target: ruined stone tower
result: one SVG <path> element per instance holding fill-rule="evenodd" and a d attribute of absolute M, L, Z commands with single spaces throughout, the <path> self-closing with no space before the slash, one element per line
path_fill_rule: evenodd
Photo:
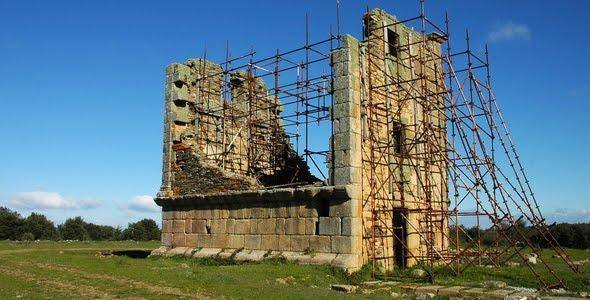
<path fill-rule="evenodd" d="M 413 31 L 382 10 L 373 9 L 364 16 L 365 26 L 362 42 L 349 35 L 331 37 L 325 41 L 262 59 L 245 56 L 241 65 L 237 58 L 218 64 L 202 59 L 191 59 L 183 64 L 170 64 L 166 70 L 166 87 L 162 186 L 155 201 L 162 209 L 162 245 L 154 254 L 169 253 L 196 257 L 213 256 L 232 257 L 238 260 L 259 260 L 269 256 L 280 255 L 303 263 L 332 264 L 352 271 L 371 261 L 383 268 L 411 265 L 448 249 L 448 180 L 446 170 L 446 125 L 443 96 L 444 90 L 441 56 L 441 35 Z M 322 132 L 330 136 L 323 143 L 327 149 L 319 151 L 310 150 Z M 306 58 L 300 62 L 289 57 L 298 53 Z M 304 138 L 305 149 L 298 148 Z M 309 58 L 311 52 L 319 58 Z"/>

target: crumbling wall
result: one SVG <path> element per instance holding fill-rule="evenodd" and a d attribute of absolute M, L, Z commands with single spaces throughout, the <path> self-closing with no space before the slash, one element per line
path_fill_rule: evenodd
<path fill-rule="evenodd" d="M 166 94 L 165 107 L 163 177 L 160 196 L 172 196 L 192 194 L 209 194 L 233 190 L 250 190 L 270 186 L 296 182 L 301 183 L 311 183 L 319 181 L 311 172 L 305 163 L 293 149 L 288 137 L 284 131 L 280 117 L 281 105 L 277 98 L 269 96 L 268 90 L 263 80 L 246 71 L 226 72 L 217 64 L 201 59 L 192 59 L 183 64 L 172 64 L 166 68 Z"/>

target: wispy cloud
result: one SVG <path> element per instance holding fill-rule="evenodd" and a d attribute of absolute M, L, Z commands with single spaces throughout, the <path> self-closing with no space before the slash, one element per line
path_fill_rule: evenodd
<path fill-rule="evenodd" d="M 95 200 L 89 200 L 66 198 L 60 194 L 55 192 L 37 191 L 31 192 L 21 192 L 14 195 L 10 198 L 10 203 L 21 208 L 34 209 L 88 209 L 95 208 L 101 205 L 101 201 Z"/>
<path fill-rule="evenodd" d="M 131 210 L 142 212 L 160 212 L 161 210 L 159 206 L 157 206 L 153 200 L 153 197 L 148 195 L 141 195 L 133 197 L 128 207 Z"/>
<path fill-rule="evenodd" d="M 573 209 L 559 208 L 548 214 L 548 218 L 553 221 L 562 222 L 568 222 L 572 223 L 581 222 L 590 222 L 590 209 L 586 208 L 577 209 Z"/>
<path fill-rule="evenodd" d="M 531 35 L 531 31 L 526 24 L 519 24 L 512 21 L 506 21 L 501 23 L 496 24 L 488 34 L 488 40 L 491 42 L 498 42 L 508 40 L 529 39 Z"/>

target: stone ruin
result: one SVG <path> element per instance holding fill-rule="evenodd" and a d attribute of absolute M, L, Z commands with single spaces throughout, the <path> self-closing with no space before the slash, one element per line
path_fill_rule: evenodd
<path fill-rule="evenodd" d="M 351 35 L 331 36 L 329 52 L 320 57 L 329 73 L 318 76 L 326 84 L 324 89 L 313 87 L 313 77 L 309 74 L 291 87 L 278 82 L 289 76 L 280 76 L 290 68 L 280 68 L 290 53 L 279 54 L 261 63 L 250 61 L 237 69 L 229 61 L 218 65 L 203 58 L 172 64 L 166 68 L 166 80 L 162 185 L 155 202 L 162 207 L 162 246 L 152 254 L 200 257 L 215 256 L 254 261 L 278 255 L 302 263 L 335 265 L 353 272 L 377 257 L 381 268 L 416 264 L 428 250 L 445 251 L 449 245 L 444 238 L 449 225 L 445 213 L 425 214 L 420 208 L 426 203 L 436 211 L 446 211 L 448 207 L 447 176 L 443 165 L 446 130 L 445 114 L 439 111 L 443 101 L 439 91 L 445 88 L 437 84 L 442 67 L 441 61 L 431 54 L 441 54 L 441 37 L 416 32 L 382 10 L 374 9 L 365 14 L 365 35 L 362 43 Z M 322 152 L 323 162 L 305 158 L 312 151 L 298 152 L 291 126 L 304 124 L 291 120 L 316 114 L 325 114 L 317 118 L 329 123 L 327 150 Z M 402 94 L 396 85 L 408 85 L 419 79 L 422 89 L 430 91 L 428 98 L 412 96 L 414 92 Z M 310 107 L 312 90 L 332 100 L 326 104 Z M 298 75 L 312 71 L 310 60 L 296 63 Z M 298 104 L 305 105 L 305 114 L 288 108 Z M 327 175 L 323 178 L 312 168 L 325 169 Z M 423 128 L 428 128 L 429 135 L 422 134 Z M 308 45 L 300 51 L 314 50 Z M 427 59 L 411 59 L 430 55 Z M 302 88 L 307 88 L 304 98 Z M 315 124 L 308 120 L 306 126 Z"/>

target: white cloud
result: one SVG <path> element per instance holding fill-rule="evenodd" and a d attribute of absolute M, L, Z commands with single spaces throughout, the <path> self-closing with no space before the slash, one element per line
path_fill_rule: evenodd
<path fill-rule="evenodd" d="M 64 197 L 58 193 L 42 191 L 35 191 L 31 192 L 23 192 L 15 194 L 11 197 L 10 202 L 16 206 L 31 209 L 86 209 L 95 208 L 101 205 L 101 201 L 93 200 L 69 199 Z"/>
<path fill-rule="evenodd" d="M 132 210 L 143 212 L 160 212 L 161 210 L 159 206 L 157 206 L 153 200 L 153 197 L 148 195 L 140 195 L 135 197 L 134 196 L 129 205 L 129 209 Z"/>
<path fill-rule="evenodd" d="M 511 21 L 500 23 L 494 26 L 492 30 L 488 35 L 488 40 L 491 42 L 497 42 L 505 40 L 526 39 L 530 39 L 531 32 L 528 26 L 524 24 L 518 24 Z"/>
<path fill-rule="evenodd" d="M 547 214 L 547 218 L 551 221 L 576 223 L 579 222 L 590 222 L 590 209 L 585 208 L 577 209 L 559 208 Z"/>

